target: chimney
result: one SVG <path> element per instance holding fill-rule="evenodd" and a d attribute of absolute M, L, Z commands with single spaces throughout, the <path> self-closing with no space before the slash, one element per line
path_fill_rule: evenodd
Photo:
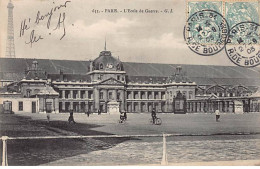
<path fill-rule="evenodd" d="M 176 71 L 176 75 L 180 75 L 182 70 L 182 67 L 181 66 L 177 66 Z"/>
<path fill-rule="evenodd" d="M 91 60 L 89 60 L 90 64 L 89 69 L 90 67 L 89 71 L 93 71 L 93 61 Z"/>
<path fill-rule="evenodd" d="M 60 80 L 63 81 L 64 79 L 64 75 L 62 70 L 60 68 Z"/>

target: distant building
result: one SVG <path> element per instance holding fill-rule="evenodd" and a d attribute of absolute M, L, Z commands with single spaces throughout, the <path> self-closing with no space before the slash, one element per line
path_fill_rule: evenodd
<path fill-rule="evenodd" d="M 175 66 L 164 64 L 149 64 L 120 62 L 119 58 L 112 56 L 111 52 L 104 50 L 100 54 L 95 60 L 87 62 L 73 61 L 41 60 L 19 59 L 6 59 L 2 61 L 3 66 L 0 70 L 1 77 L 6 77 L 6 72 L 14 77 L 12 83 L 7 85 L 0 90 L 1 105 L 5 101 L 9 104 L 16 102 L 13 106 L 21 105 L 23 100 L 27 101 L 26 105 L 31 105 L 31 112 L 51 112 L 49 113 L 67 112 L 72 109 L 76 112 L 99 112 L 106 113 L 129 112 L 137 113 L 144 112 L 151 112 L 152 108 L 155 108 L 157 112 L 177 112 L 177 110 L 184 109 L 180 113 L 193 112 L 212 112 L 218 109 L 224 112 L 234 112 L 235 108 L 235 101 L 241 101 L 244 107 L 244 111 L 259 111 L 259 97 L 251 97 L 258 89 L 257 85 L 260 81 L 259 72 L 235 67 L 199 66 L 191 65 Z M 24 77 L 20 78 L 21 74 L 21 70 L 27 65 L 32 65 L 25 68 Z M 31 102 L 28 104 L 28 98 L 32 98 Z"/>

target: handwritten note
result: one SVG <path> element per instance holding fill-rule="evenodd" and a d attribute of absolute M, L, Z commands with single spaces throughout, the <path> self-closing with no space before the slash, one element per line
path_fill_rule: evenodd
<path fill-rule="evenodd" d="M 59 40 L 61 40 L 65 37 L 66 33 L 65 23 L 66 15 L 66 10 L 68 6 L 71 1 L 65 1 L 62 3 L 58 4 L 58 5 L 53 2 L 53 6 L 47 13 L 43 13 L 39 10 L 34 17 L 29 17 L 21 21 L 20 30 L 20 35 L 19 33 L 20 38 L 24 38 L 27 33 L 29 35 L 29 39 L 25 39 L 25 44 L 31 45 L 29 46 L 33 48 L 33 44 L 40 41 L 44 39 L 45 37 L 38 32 L 37 33 L 37 29 L 41 29 L 39 27 L 43 24 L 47 32 L 48 30 L 50 35 L 55 31 L 62 31 L 63 33 Z"/>

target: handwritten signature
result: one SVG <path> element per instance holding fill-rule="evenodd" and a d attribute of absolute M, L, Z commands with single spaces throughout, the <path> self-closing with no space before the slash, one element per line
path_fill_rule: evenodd
<path fill-rule="evenodd" d="M 54 14 L 58 12 L 59 10 L 67 8 L 68 3 L 72 2 L 70 1 L 65 1 L 64 3 L 56 6 L 50 9 L 50 11 L 45 14 L 42 15 L 40 11 L 38 11 L 34 22 L 32 23 L 31 21 L 31 18 L 25 19 L 21 22 L 20 31 L 20 37 L 22 37 L 24 36 L 26 32 L 30 32 L 30 37 L 28 41 L 25 41 L 25 44 L 29 44 L 32 48 L 33 44 L 34 43 L 35 43 L 43 39 L 44 39 L 42 35 L 36 34 L 36 29 L 32 29 L 31 28 L 32 24 L 33 24 L 34 28 L 36 27 L 44 21 L 47 20 L 46 26 L 48 30 L 49 29 L 51 28 L 52 20 L 54 16 Z M 56 25 L 54 29 L 51 30 L 54 31 L 61 29 L 62 27 L 63 29 L 63 33 L 59 40 L 61 40 L 65 37 L 66 33 L 65 23 L 66 13 L 64 12 L 59 12 L 58 16 L 58 20 Z M 51 34 L 50 32 L 49 35 Z"/>

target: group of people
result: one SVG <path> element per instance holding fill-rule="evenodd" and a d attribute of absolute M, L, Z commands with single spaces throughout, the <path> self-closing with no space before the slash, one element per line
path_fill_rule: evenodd
<path fill-rule="evenodd" d="M 127 120 L 127 113 L 125 112 L 121 112 L 120 115 L 120 121 L 118 122 L 122 123 Z M 73 112 L 73 110 L 71 110 L 70 113 L 70 115 L 68 119 L 69 124 L 71 123 L 75 124 L 76 123 L 74 119 Z M 153 108 L 151 114 L 153 122 L 153 124 L 154 124 L 157 117 L 156 115 L 156 111 L 155 108 Z M 216 118 L 216 122 L 219 122 L 220 117 L 220 113 L 218 109 L 216 109 L 215 112 Z M 47 120 L 49 124 L 50 121 L 50 116 L 51 115 L 47 114 Z M 89 118 L 90 113 L 88 110 L 86 114 L 88 115 Z M 98 109 L 98 115 L 102 114 L 101 113 L 100 109 L 99 111 Z"/>
<path fill-rule="evenodd" d="M 120 123 L 122 123 L 127 120 L 127 113 L 125 112 L 121 112 L 120 115 Z M 71 110 L 70 113 L 70 115 L 68 119 L 69 124 L 71 123 L 75 124 L 76 123 L 74 119 L 73 112 L 73 110 Z M 155 122 L 155 121 L 157 117 L 156 118 L 156 113 L 155 108 L 153 108 L 151 114 L 153 121 L 154 124 Z M 98 115 L 102 114 L 101 113 L 100 109 L 98 112 Z M 88 118 L 90 113 L 88 110 L 87 112 Z M 48 117 L 47 115 L 48 121 L 49 123 L 49 117 L 48 119 L 49 115 Z"/>

